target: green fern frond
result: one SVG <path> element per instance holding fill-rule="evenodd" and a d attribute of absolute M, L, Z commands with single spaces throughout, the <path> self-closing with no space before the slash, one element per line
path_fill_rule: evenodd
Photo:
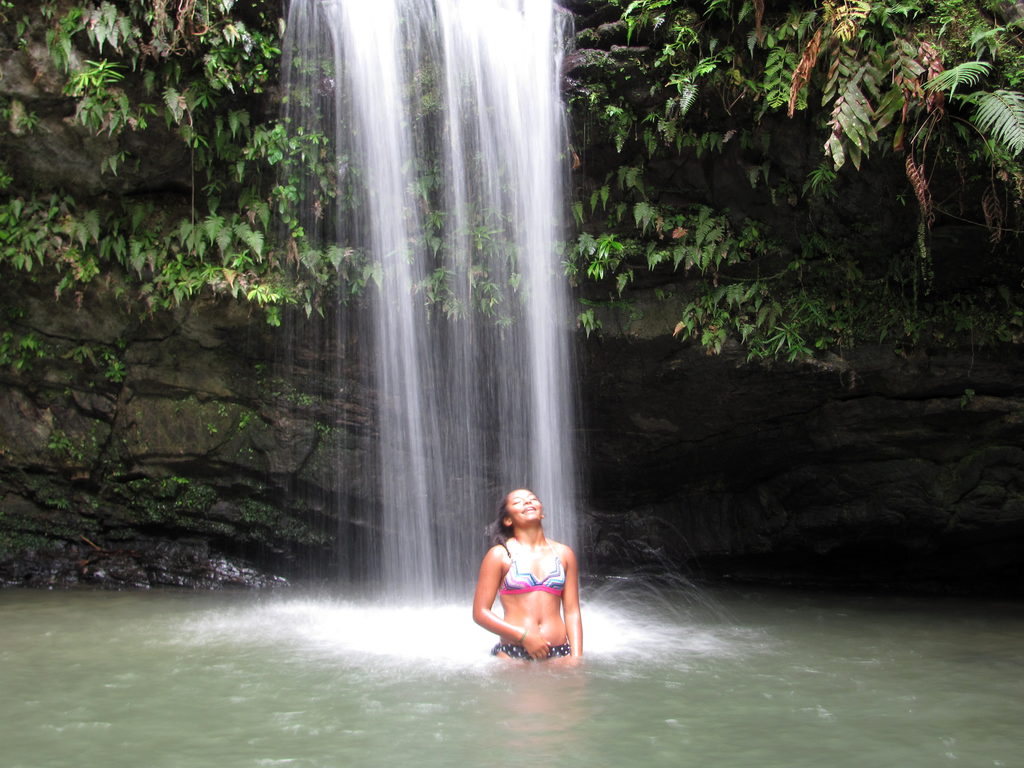
<path fill-rule="evenodd" d="M 688 84 L 679 88 L 678 107 L 678 111 L 679 117 L 684 116 L 689 110 L 695 102 L 698 94 L 698 89 L 696 85 L 692 84 Z"/>
<path fill-rule="evenodd" d="M 971 99 L 975 101 L 978 109 L 972 119 L 981 131 L 989 135 L 998 143 L 1004 146 L 1014 155 L 1024 151 L 1024 93 L 1005 90 L 997 90 L 993 92 L 973 94 Z"/>
<path fill-rule="evenodd" d="M 244 242 L 249 249 L 253 251 L 257 258 L 261 260 L 264 244 L 264 238 L 263 234 L 252 229 L 247 225 L 243 223 L 235 224 L 234 230 L 237 237 Z"/>
<path fill-rule="evenodd" d="M 167 107 L 168 125 L 172 125 L 172 118 L 174 123 L 181 123 L 185 113 L 185 101 L 183 95 L 171 87 L 166 87 L 163 95 L 165 107 Z"/>
<path fill-rule="evenodd" d="M 763 83 L 766 104 L 768 109 L 777 109 L 786 105 L 789 100 L 791 87 L 797 63 L 797 55 L 781 47 L 776 47 L 770 51 L 765 65 Z"/>
<path fill-rule="evenodd" d="M 970 44 L 974 51 L 976 56 L 980 56 L 986 53 L 992 58 L 996 58 L 998 52 L 1000 35 L 1006 32 L 1006 27 L 994 27 L 992 28 L 981 28 L 974 30 L 970 37 Z"/>
<path fill-rule="evenodd" d="M 922 10 L 920 6 L 917 2 L 894 2 L 885 9 L 888 14 L 898 14 L 908 17 L 912 17 L 920 14 Z"/>
<path fill-rule="evenodd" d="M 991 64 L 981 61 L 972 61 L 963 63 L 942 72 L 930 80 L 923 86 L 926 91 L 946 91 L 951 95 L 961 86 L 974 87 L 983 76 L 987 75 L 991 70 Z"/>

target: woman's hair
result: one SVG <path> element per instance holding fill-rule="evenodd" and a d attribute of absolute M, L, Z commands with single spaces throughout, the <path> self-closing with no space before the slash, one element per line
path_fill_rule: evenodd
<path fill-rule="evenodd" d="M 505 525 L 505 519 L 508 515 L 507 508 L 508 493 L 502 495 L 498 503 L 497 510 L 497 514 L 495 520 L 487 526 L 486 532 L 488 541 L 491 546 L 504 545 L 513 534 L 513 529 L 511 525 Z"/>

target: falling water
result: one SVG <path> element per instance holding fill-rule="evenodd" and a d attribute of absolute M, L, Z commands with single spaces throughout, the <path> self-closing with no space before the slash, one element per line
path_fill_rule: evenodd
<path fill-rule="evenodd" d="M 334 139 L 339 195 L 327 222 L 309 225 L 369 259 L 363 273 L 371 276 L 352 327 L 368 341 L 359 346 L 376 399 L 377 455 L 368 509 L 350 513 L 374 518 L 375 538 L 365 558 L 380 565 L 374 576 L 393 594 L 414 598 L 465 586 L 482 552 L 481 527 L 492 518 L 498 491 L 529 485 L 545 501 L 548 534 L 565 542 L 574 540 L 575 465 L 573 457 L 572 374 L 566 289 L 556 241 L 562 230 L 563 110 L 557 93 L 563 29 L 550 0 L 293 0 L 289 14 L 285 58 L 288 117 L 294 130 L 325 133 Z"/>

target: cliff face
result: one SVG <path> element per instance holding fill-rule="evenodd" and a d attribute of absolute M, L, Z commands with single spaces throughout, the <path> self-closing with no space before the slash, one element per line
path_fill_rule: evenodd
<path fill-rule="evenodd" d="M 731 339 L 717 355 L 674 335 L 681 301 L 694 294 L 695 274 L 656 269 L 635 279 L 619 294 L 598 283 L 578 287 L 602 328 L 577 335 L 583 465 L 586 472 L 585 570 L 596 573 L 658 570 L 797 583 L 1021 592 L 1024 547 L 1024 422 L 1021 385 L 1024 363 L 1018 344 L 858 344 L 796 360 L 753 360 Z M 275 584 L 282 577 L 359 576 L 359 552 L 374 521 L 353 515 L 373 474 L 373 395 L 345 355 L 335 316 L 286 316 L 279 330 L 228 298 L 187 299 L 175 310 L 151 312 L 124 299 L 126 287 L 116 273 L 95 279 L 86 292 L 53 298 L 54 274 L 5 269 L 0 381 L 0 583 L 11 585 L 202 586 Z M 810 220 L 846 249 L 863 251 L 866 275 L 881 271 L 885 256 L 911 247 L 916 235 L 913 210 L 892 205 L 884 192 L 902 181 L 887 165 L 841 181 L 841 194 L 826 207 L 750 181 L 752 168 L 764 166 L 794 187 L 819 163 L 820 138 L 801 120 L 779 120 L 771 129 L 772 141 L 758 149 L 728 144 L 718 153 L 669 152 L 643 162 L 652 204 L 728 208 L 730 218 L 769 221 L 789 260 Z M 6 57 L 2 93 L 41 117 L 35 135 L 9 131 L 1 142 L 11 168 L 46 189 L 79 180 L 82 195 L 147 194 L 187 206 L 182 155 L 160 130 L 132 136 L 148 165 L 117 177 L 97 172 L 103 141 L 70 124 L 67 101 L 43 51 L 31 48 Z M 576 16 L 578 49 L 566 61 L 566 94 L 582 94 L 608 79 L 638 111 L 650 109 L 654 83 L 644 79 L 652 49 L 627 39 L 616 10 L 603 2 L 566 3 Z M 621 167 L 639 164 L 635 136 L 618 148 L 576 99 L 572 145 L 574 195 L 586 199 Z M 934 288 L 990 279 L 996 259 L 973 259 L 977 234 L 950 222 L 933 235 Z M 726 134 L 732 127 L 711 107 L 702 118 Z M 591 210 L 582 226 L 600 226 Z"/>
<path fill-rule="evenodd" d="M 1024 363 L 1016 350 L 964 350 L 906 355 L 880 346 L 804 363 L 750 363 L 736 348 L 714 357 L 661 336 L 651 337 L 642 322 L 583 346 L 586 459 L 593 503 L 592 531 L 596 561 L 607 569 L 675 563 L 691 574 L 789 583 L 929 589 L 960 589 L 1020 593 L 1024 497 L 1024 424 L 1020 386 Z"/>
<path fill-rule="evenodd" d="M 371 467 L 362 393 L 336 366 L 328 378 L 317 361 L 333 353 L 328 341 L 308 356 L 234 301 L 190 301 L 175 311 L 139 317 L 117 299 L 118 287 L 113 279 L 78 299 L 55 300 L 46 286 L 23 280 L 3 285 L 3 306 L 19 308 L 6 336 L 8 361 L 0 381 L 0 579 L 7 584 L 47 585 L 82 582 L 115 586 L 272 584 L 282 575 L 344 574 L 337 558 L 358 542 L 357 522 L 336 519 L 347 495 L 359 495 L 359 473 Z M 33 350 L 11 362 L 11 339 L 33 338 Z"/>
<path fill-rule="evenodd" d="M 1020 391 L 1024 362 L 1015 351 L 968 350 L 908 356 L 882 347 L 801 363 L 751 363 L 735 348 L 714 357 L 670 337 L 653 306 L 647 318 L 606 323 L 601 338 L 578 335 L 588 571 L 598 573 L 669 569 L 690 574 L 800 583 L 1017 592 L 1019 588 L 1024 514 L 1024 419 Z M 266 585 L 281 577 L 358 576 L 357 553 L 371 520 L 351 519 L 344 510 L 362 497 L 373 462 L 370 393 L 361 392 L 357 372 L 333 370 L 333 345 L 325 328 L 297 339 L 252 318 L 232 301 L 195 301 L 163 316 L 140 319 L 110 300 L 112 284 L 86 299 L 88 310 L 9 281 L 4 287 L 4 305 L 26 309 L 14 327 L 39 339 L 47 353 L 0 377 L 1 577 L 5 584 Z"/>
<path fill-rule="evenodd" d="M 824 132 L 808 111 L 773 111 L 742 90 L 701 91 L 682 119 L 692 143 L 667 148 L 652 136 L 675 92 L 664 83 L 671 73 L 657 61 L 673 40 L 666 26 L 629 28 L 606 3 L 576 2 L 576 47 L 566 60 L 566 95 L 572 107 L 577 219 L 587 233 L 615 233 L 624 246 L 615 280 L 579 281 L 596 330 L 580 343 L 586 450 L 597 570 L 671 563 L 691 573 L 797 583 L 981 589 L 1019 593 L 1022 585 L 1021 356 L 1018 332 L 1009 332 L 999 344 L 937 324 L 911 342 L 902 329 L 864 334 L 857 342 L 835 344 L 795 362 L 757 358 L 731 334 L 717 352 L 705 340 L 742 310 L 723 299 L 705 315 L 700 336 L 680 323 L 695 296 L 727 296 L 719 288 L 762 282 L 763 307 L 783 293 L 778 286 L 797 273 L 789 289 L 835 328 L 844 322 L 829 311 L 862 302 L 855 326 L 870 327 L 871 307 L 895 310 L 900 291 L 854 294 L 869 286 L 892 286 L 903 264 L 918 258 L 919 214 L 915 206 L 899 204 L 911 193 L 900 152 L 883 153 L 836 174 L 830 195 L 808 194 L 808 182 L 822 165 Z M 985 292 L 1015 295 L 1020 241 L 999 244 L 975 223 L 984 188 L 936 160 L 930 180 L 932 192 L 963 215 L 938 215 L 926 232 L 930 275 L 915 290 L 905 327 L 932 323 L 942 302 L 975 301 Z M 721 212 L 723 228 L 757 221 L 757 239 L 773 244 L 748 262 L 714 271 L 643 263 L 695 227 L 680 215 L 698 207 Z M 708 46 L 679 47 L 671 72 L 683 74 Z M 814 280 L 843 287 L 813 309 Z M 1011 328 L 1019 310 L 1008 300 L 995 313 Z M 695 15 L 692 27 L 714 35 L 713 22 Z M 652 211 L 681 223 L 647 226 Z M 783 350 L 789 318 L 772 329 Z M 600 244 L 589 243 L 590 267 L 601 257 Z M 844 283 L 847 266 L 857 277 Z"/>

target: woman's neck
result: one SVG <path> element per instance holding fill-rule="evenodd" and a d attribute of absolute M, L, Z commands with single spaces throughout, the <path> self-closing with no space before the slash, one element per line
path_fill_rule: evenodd
<path fill-rule="evenodd" d="M 542 527 L 538 526 L 534 528 L 523 529 L 519 528 L 515 529 L 513 538 L 515 539 L 518 545 L 527 549 L 538 549 L 547 545 L 547 541 Z"/>

